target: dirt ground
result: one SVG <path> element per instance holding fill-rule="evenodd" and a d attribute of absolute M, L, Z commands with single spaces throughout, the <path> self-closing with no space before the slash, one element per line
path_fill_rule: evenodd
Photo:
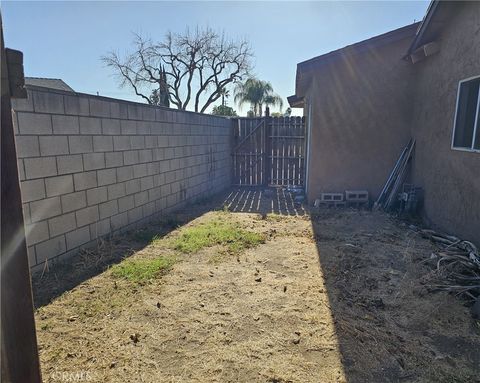
<path fill-rule="evenodd" d="M 44 382 L 59 382 L 75 376 L 87 381 L 104 382 L 474 382 L 480 382 L 480 326 L 460 299 L 448 294 L 431 291 L 427 288 L 432 268 L 427 262 L 435 246 L 419 236 L 405 223 L 381 213 L 350 209 L 325 209 L 310 213 L 293 203 L 287 194 L 262 195 L 258 192 L 236 191 L 196 208 L 190 207 L 169 220 L 149 227 L 163 239 L 151 243 L 135 233 L 115 238 L 101 245 L 98 250 L 86 252 L 69 266 L 57 266 L 34 279 L 37 333 Z M 225 215 L 240 227 L 264 234 L 266 242 L 235 255 L 224 252 L 218 245 L 190 254 L 180 254 L 167 245 L 182 229 L 171 230 L 176 224 L 199 225 L 219 216 Z M 141 284 L 113 277 L 106 267 L 125 257 L 157 257 L 161 255 L 175 256 L 177 261 L 170 271 L 150 282 Z M 227 205 L 230 212 L 213 210 Z"/>

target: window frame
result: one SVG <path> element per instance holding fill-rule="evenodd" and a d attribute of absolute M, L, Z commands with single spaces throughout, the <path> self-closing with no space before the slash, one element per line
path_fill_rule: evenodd
<path fill-rule="evenodd" d="M 475 148 L 476 141 L 476 137 L 478 121 L 480 117 L 480 85 L 478 93 L 479 92 L 477 100 L 477 104 L 472 141 L 471 148 L 454 146 L 455 134 L 457 126 L 456 127 L 458 108 L 459 104 L 461 87 L 463 83 L 480 78 L 480 75 L 476 75 L 459 81 L 458 85 L 456 102 L 454 119 L 453 124 L 453 129 L 451 143 L 451 149 L 458 151 L 471 152 L 480 153 L 480 149 Z"/>

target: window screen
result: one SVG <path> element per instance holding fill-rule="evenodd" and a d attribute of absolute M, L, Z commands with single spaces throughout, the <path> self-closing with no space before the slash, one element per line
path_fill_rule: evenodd
<path fill-rule="evenodd" d="M 455 148 L 480 149 L 480 128 L 478 127 L 480 123 L 478 116 L 479 112 L 479 105 L 480 77 L 472 80 L 461 82 L 458 96 L 453 145 Z"/>

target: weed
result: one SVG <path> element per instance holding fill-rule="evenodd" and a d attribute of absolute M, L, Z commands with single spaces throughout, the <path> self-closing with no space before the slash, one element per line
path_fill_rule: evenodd
<path fill-rule="evenodd" d="M 159 257 L 157 258 L 141 258 L 127 259 L 116 265 L 111 268 L 111 272 L 114 277 L 123 278 L 133 282 L 146 282 L 159 276 L 169 270 L 175 262 L 175 259 L 171 257 Z"/>
<path fill-rule="evenodd" d="M 211 220 L 211 221 L 194 226 L 188 227 L 182 230 L 180 234 L 173 242 L 173 248 L 184 253 L 194 253 L 206 247 L 210 247 L 216 245 L 221 245 L 226 246 L 229 252 L 233 253 L 237 253 L 247 248 L 253 247 L 265 241 L 263 235 L 240 228 L 238 224 L 227 220 L 222 217 L 218 217 Z"/>
<path fill-rule="evenodd" d="M 132 235 L 133 240 L 137 242 L 146 243 L 151 243 L 161 238 L 156 233 L 146 229 L 142 229 L 144 230 L 139 230 L 135 231 Z"/>

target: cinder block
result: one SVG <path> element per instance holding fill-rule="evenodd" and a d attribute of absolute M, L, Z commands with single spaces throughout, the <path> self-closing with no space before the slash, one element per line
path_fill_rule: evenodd
<path fill-rule="evenodd" d="M 93 138 L 93 142 L 94 152 L 109 152 L 113 151 L 113 138 L 110 136 L 94 136 Z"/>
<path fill-rule="evenodd" d="M 158 137 L 156 136 L 146 136 L 145 139 L 145 148 L 150 149 L 156 148 L 158 144 Z"/>
<path fill-rule="evenodd" d="M 130 150 L 131 148 L 131 144 L 130 137 L 128 136 L 115 136 L 114 139 L 114 149 L 115 151 L 126 150 Z"/>
<path fill-rule="evenodd" d="M 159 171 L 159 163 L 157 162 L 148 162 L 147 165 L 147 175 L 154 175 L 158 173 Z"/>
<path fill-rule="evenodd" d="M 113 118 L 121 118 L 121 106 L 120 108 L 121 103 L 117 102 L 110 102 L 110 117 Z M 125 117 L 123 118 L 127 118 L 127 112 L 125 107 Z"/>
<path fill-rule="evenodd" d="M 105 154 L 103 153 L 91 153 L 87 154 L 84 154 L 83 157 L 84 171 L 106 168 L 105 167 Z"/>
<path fill-rule="evenodd" d="M 322 202 L 339 202 L 343 201 L 344 197 L 343 193 L 321 193 L 320 200 Z"/>
<path fill-rule="evenodd" d="M 138 163 L 139 161 L 138 151 L 134 150 L 132 151 L 127 151 L 123 152 L 124 158 L 124 164 L 126 165 L 130 165 Z"/>
<path fill-rule="evenodd" d="M 147 203 L 148 203 L 148 192 L 146 191 L 142 191 L 144 192 L 136 193 L 134 196 L 135 207 L 141 206 Z"/>
<path fill-rule="evenodd" d="M 93 141 L 91 136 L 70 136 L 69 139 L 69 143 L 70 153 L 72 154 L 93 152 Z"/>
<path fill-rule="evenodd" d="M 129 196 L 122 197 L 118 199 L 118 204 L 119 212 L 127 211 L 128 210 L 133 208 L 134 206 L 134 199 L 133 195 L 129 195 Z"/>
<path fill-rule="evenodd" d="M 100 219 L 104 219 L 105 218 L 110 217 L 118 213 L 118 207 L 117 200 L 112 200 L 107 202 L 99 204 L 99 213 Z"/>
<path fill-rule="evenodd" d="M 94 205 L 107 201 L 107 187 L 103 186 L 105 187 L 94 188 L 94 189 L 87 190 L 87 202 L 89 206 Z"/>
<path fill-rule="evenodd" d="M 124 167 L 117 168 L 117 182 L 121 182 L 129 180 L 133 178 L 133 166 L 122 166 Z"/>
<path fill-rule="evenodd" d="M 22 159 L 17 159 L 17 169 L 18 171 L 19 181 L 22 181 L 26 179 L 25 175 L 24 160 Z"/>
<path fill-rule="evenodd" d="M 24 181 L 20 183 L 21 197 L 23 203 L 37 200 L 41 199 L 45 197 L 45 188 L 43 179 L 36 179 L 38 180 Z"/>
<path fill-rule="evenodd" d="M 17 158 L 31 157 L 35 157 L 40 155 L 38 136 L 20 136 L 16 135 L 15 139 Z"/>
<path fill-rule="evenodd" d="M 162 108 L 155 108 L 155 117 L 156 121 L 166 121 L 167 119 L 167 110 Z"/>
<path fill-rule="evenodd" d="M 168 138 L 168 136 L 157 136 L 157 147 L 160 148 L 164 148 L 168 147 L 169 143 Z"/>
<path fill-rule="evenodd" d="M 93 96 L 93 97 L 89 98 L 90 108 L 90 115 L 92 116 L 103 117 L 110 117 L 110 103 L 107 101 L 97 98 Z"/>
<path fill-rule="evenodd" d="M 111 223 L 112 231 L 118 230 L 124 227 L 128 224 L 128 217 L 127 212 L 125 212 L 112 216 L 111 219 Z"/>
<path fill-rule="evenodd" d="M 89 115 L 89 103 L 87 97 L 75 96 L 70 96 L 64 95 L 65 111 L 66 114 L 77 115 L 85 115 L 85 116 Z"/>
<path fill-rule="evenodd" d="M 60 176 L 48 178 L 45 179 L 45 182 L 47 197 L 58 196 L 56 195 L 61 195 L 73 192 L 74 188 L 73 187 L 73 179 L 72 175 L 63 175 L 65 176 Z"/>
<path fill-rule="evenodd" d="M 143 205 L 142 206 L 143 217 L 148 217 L 154 214 L 156 210 L 155 209 L 155 202 L 151 202 Z"/>
<path fill-rule="evenodd" d="M 135 208 L 128 211 L 128 221 L 130 224 L 138 221 L 143 218 L 143 212 L 141 207 L 137 207 L 139 208 Z"/>
<path fill-rule="evenodd" d="M 114 119 L 102 119 L 102 131 L 104 135 L 120 135 L 121 133 L 120 120 Z"/>
<path fill-rule="evenodd" d="M 68 155 L 66 156 L 60 156 L 56 158 L 58 171 L 58 174 L 75 173 L 83 171 L 83 162 L 82 155 Z"/>
<path fill-rule="evenodd" d="M 110 153 L 105 153 L 106 163 L 106 168 L 123 166 L 123 152 L 108 152 Z"/>
<path fill-rule="evenodd" d="M 77 222 L 77 225 L 80 227 L 94 222 L 99 220 L 99 217 L 98 206 L 94 206 L 88 207 L 78 211 L 75 213 Z"/>
<path fill-rule="evenodd" d="M 134 135 L 137 133 L 136 126 L 136 121 L 122 120 L 120 124 L 121 126 L 121 134 L 124 135 Z"/>
<path fill-rule="evenodd" d="M 102 169 L 97 172 L 97 174 L 98 186 L 109 185 L 117 182 L 116 177 L 116 169 Z"/>
<path fill-rule="evenodd" d="M 79 124 L 78 117 L 76 116 L 52 115 L 53 130 L 54 134 L 79 134 Z"/>
<path fill-rule="evenodd" d="M 46 221 L 40 221 L 42 222 L 37 222 L 33 224 L 25 226 L 26 240 L 27 245 L 30 246 L 43 241 L 49 239 L 48 225 Z"/>
<path fill-rule="evenodd" d="M 348 202 L 353 202 L 357 203 L 358 202 L 362 203 L 370 201 L 369 200 L 369 196 L 368 191 L 364 190 L 347 190 L 346 192 L 345 190 L 346 200 Z"/>
<path fill-rule="evenodd" d="M 63 95 L 57 93 L 51 92 L 33 91 L 33 96 L 35 112 L 41 113 L 64 114 L 65 110 L 64 108 Z"/>
<path fill-rule="evenodd" d="M 65 252 L 66 250 L 65 239 L 64 234 L 60 236 L 56 237 L 41 243 L 35 245 L 36 258 L 38 263 L 43 263 L 46 259 L 50 259 L 55 257 Z"/>
<path fill-rule="evenodd" d="M 137 123 L 137 134 L 140 135 L 150 135 L 153 127 L 155 126 L 155 123 L 153 122 L 140 121 L 138 122 Z"/>
<path fill-rule="evenodd" d="M 18 112 L 17 115 L 18 127 L 20 134 L 25 135 L 31 134 L 36 135 L 52 134 L 52 123 L 51 116 L 47 114 L 26 113 L 22 112 Z"/>
<path fill-rule="evenodd" d="M 12 107 L 13 110 L 17 112 L 20 111 L 25 111 L 32 112 L 34 111 L 33 104 L 33 96 L 32 91 L 27 91 L 27 98 L 22 99 L 24 98 L 11 99 Z"/>
<path fill-rule="evenodd" d="M 90 229 L 89 225 L 84 227 L 80 228 L 65 234 L 66 240 L 67 250 L 69 250 L 80 246 L 90 241 Z"/>
<path fill-rule="evenodd" d="M 134 173 L 134 178 L 139 178 L 143 177 L 147 175 L 147 168 L 146 164 L 143 163 L 143 164 L 134 165 L 133 169 Z"/>
<path fill-rule="evenodd" d="M 126 182 L 125 185 L 126 193 L 127 195 L 136 193 L 140 191 L 140 180 L 138 179 L 134 179 Z"/>
<path fill-rule="evenodd" d="M 128 119 L 133 120 L 141 120 L 142 118 L 142 111 L 140 106 L 132 103 L 128 103 L 127 105 L 128 111 Z"/>
<path fill-rule="evenodd" d="M 134 149 L 144 149 L 145 147 L 145 137 L 143 136 L 130 136 L 131 144 L 131 148 Z"/>
<path fill-rule="evenodd" d="M 31 179 L 52 176 L 57 175 L 56 161 L 54 157 L 46 157 L 42 158 L 27 158 L 22 161 L 24 161 L 26 177 L 29 179 Z"/>
<path fill-rule="evenodd" d="M 89 117 L 81 117 L 79 118 L 80 126 L 80 133 L 83 134 L 88 134 L 97 135 L 102 133 L 102 130 L 101 119 L 97 118 Z"/>
<path fill-rule="evenodd" d="M 41 155 L 45 156 L 68 154 L 68 142 L 66 136 L 39 136 L 40 151 Z"/>
<path fill-rule="evenodd" d="M 153 149 L 152 152 L 153 157 L 153 161 L 160 161 L 164 160 L 165 156 L 165 150 L 162 148 L 156 148 L 158 149 Z"/>
<path fill-rule="evenodd" d="M 78 210 L 85 207 L 86 205 L 86 196 L 85 191 L 79 191 L 81 192 L 77 192 L 61 196 L 62 211 L 65 213 L 73 211 Z"/>
<path fill-rule="evenodd" d="M 30 205 L 27 203 L 23 203 L 22 205 L 22 209 L 23 213 L 24 221 L 25 224 L 29 224 L 31 223 L 30 212 Z"/>
<path fill-rule="evenodd" d="M 110 219 L 106 219 L 90 224 L 90 233 L 91 239 L 95 239 L 99 237 L 108 235 L 111 231 L 110 223 Z"/>
<path fill-rule="evenodd" d="M 125 191 L 125 183 L 117 183 L 119 184 L 109 185 L 107 188 L 108 195 L 108 199 L 111 200 L 119 198 L 125 196 L 126 192 Z"/>
<path fill-rule="evenodd" d="M 37 264 L 36 258 L 35 247 L 33 246 L 29 247 L 27 247 L 28 263 L 30 268 L 31 268 Z"/>
<path fill-rule="evenodd" d="M 153 188 L 154 184 L 153 176 L 149 176 L 141 178 L 141 189 L 142 191 L 147 190 Z"/>
<path fill-rule="evenodd" d="M 75 189 L 76 191 L 81 190 L 89 189 L 92 188 L 97 187 L 96 171 L 90 171 L 90 172 L 86 172 L 74 174 L 74 183 Z"/>
<path fill-rule="evenodd" d="M 49 229 L 51 237 L 59 235 L 72 230 L 76 228 L 75 216 L 74 213 L 67 213 L 69 214 L 64 214 L 57 217 L 52 218 L 48 220 Z"/>
<path fill-rule="evenodd" d="M 155 121 L 155 109 L 154 107 L 150 107 L 144 106 L 146 107 L 142 107 L 142 120 L 147 121 Z"/>
<path fill-rule="evenodd" d="M 138 153 L 139 157 L 138 159 L 140 163 L 146 163 L 151 162 L 153 158 L 151 150 L 139 150 Z"/>

